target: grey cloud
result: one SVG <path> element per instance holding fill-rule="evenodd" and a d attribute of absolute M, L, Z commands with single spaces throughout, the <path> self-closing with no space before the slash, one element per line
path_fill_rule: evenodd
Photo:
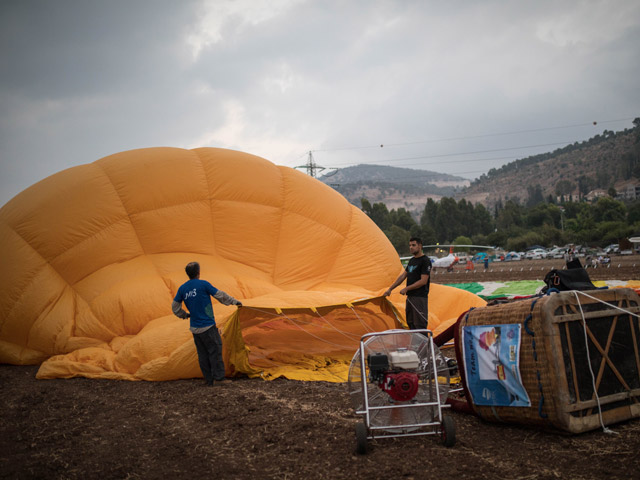
<path fill-rule="evenodd" d="M 196 19 L 189 2 L 151 1 L 121 1 L 93 2 L 68 0 L 36 2 L 28 1 L 3 2 L 0 18 L 0 50 L 3 60 L 2 90 L 12 93 L 28 92 L 31 97 L 57 98 L 127 90 L 133 85 L 140 87 L 159 80 L 181 66 L 181 57 L 187 53 L 177 46 L 187 32 L 185 27 Z"/>
<path fill-rule="evenodd" d="M 375 162 L 475 176 L 510 160 L 496 157 L 521 157 L 556 147 L 462 156 L 452 154 L 567 141 L 579 141 L 602 131 L 630 126 L 630 121 L 593 127 L 589 121 L 633 117 L 640 115 L 640 10 L 632 0 L 612 2 L 608 11 L 597 2 L 582 3 L 477 1 L 453 2 L 396 1 L 300 2 L 259 23 L 246 22 L 239 14 L 221 20 L 220 40 L 204 46 L 195 62 L 186 36 L 198 33 L 206 3 L 197 1 L 9 1 L 0 2 L 0 175 L 0 205 L 27 186 L 56 171 L 126 149 L 162 145 L 184 147 L 198 144 L 238 148 L 287 165 L 300 164 L 306 150 L 317 149 L 317 160 L 328 166 Z M 515 135 L 469 137 L 583 123 L 587 126 Z M 370 146 L 384 144 L 383 148 L 333 150 L 337 147 Z M 431 159 L 401 160 L 415 156 L 435 157 Z"/>

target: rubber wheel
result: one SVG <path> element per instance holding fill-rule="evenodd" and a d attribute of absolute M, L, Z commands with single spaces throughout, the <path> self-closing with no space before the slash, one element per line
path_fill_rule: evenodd
<path fill-rule="evenodd" d="M 449 448 L 453 446 L 456 442 L 455 431 L 455 424 L 453 419 L 449 416 L 443 416 L 442 420 L 441 429 L 441 437 L 442 443 L 445 447 Z"/>
<path fill-rule="evenodd" d="M 367 430 L 366 426 L 364 422 L 360 422 L 355 425 L 357 445 L 356 454 L 363 455 L 367 453 Z"/>

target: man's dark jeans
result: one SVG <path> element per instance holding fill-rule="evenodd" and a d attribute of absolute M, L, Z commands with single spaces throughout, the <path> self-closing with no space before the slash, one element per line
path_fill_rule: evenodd
<path fill-rule="evenodd" d="M 213 326 L 201 334 L 193 334 L 194 340 L 196 347 L 200 367 L 207 384 L 212 385 L 214 380 L 219 381 L 224 379 L 225 373 L 224 363 L 222 357 L 222 340 L 216 326 Z"/>
<path fill-rule="evenodd" d="M 407 296 L 406 301 L 406 319 L 409 329 L 428 329 L 428 298 L 420 296 Z"/>

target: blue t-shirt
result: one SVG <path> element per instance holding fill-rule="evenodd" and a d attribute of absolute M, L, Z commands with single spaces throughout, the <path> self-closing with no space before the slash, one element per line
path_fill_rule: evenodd
<path fill-rule="evenodd" d="M 197 279 L 192 279 L 184 283 L 179 289 L 173 301 L 184 302 L 190 314 L 190 328 L 200 328 L 216 325 L 210 296 L 214 295 L 219 291 L 207 281 Z"/>

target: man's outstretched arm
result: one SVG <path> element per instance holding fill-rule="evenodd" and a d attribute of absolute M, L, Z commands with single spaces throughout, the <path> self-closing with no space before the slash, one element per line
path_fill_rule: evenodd
<path fill-rule="evenodd" d="M 215 295 L 214 293 L 214 298 L 216 298 L 219 302 L 224 304 L 225 305 L 235 305 L 241 307 L 242 303 L 233 297 L 224 292 L 220 290 L 219 289 Z"/>
<path fill-rule="evenodd" d="M 403 282 L 407 277 L 407 272 L 404 270 L 401 274 L 388 289 L 384 292 L 383 296 L 387 296 L 391 294 L 391 291 Z"/>

